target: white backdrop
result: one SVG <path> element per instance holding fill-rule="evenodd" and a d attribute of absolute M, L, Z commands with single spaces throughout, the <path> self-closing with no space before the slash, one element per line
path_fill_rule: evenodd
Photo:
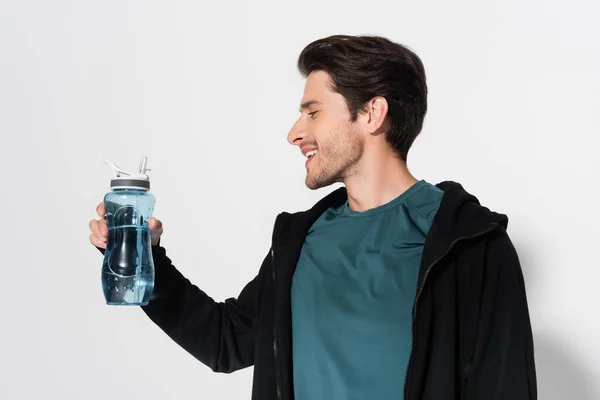
<path fill-rule="evenodd" d="M 522 260 L 535 336 L 540 399 L 600 399 L 600 352 L 598 228 L 598 147 L 600 96 L 600 26 L 595 21 L 600 7 L 589 1 L 509 1 L 339 2 L 309 1 L 290 3 L 256 0 L 246 2 L 152 1 L 0 1 L 0 84 L 1 184 L 0 399 L 249 399 L 252 368 L 229 375 L 215 374 L 176 345 L 138 309 L 105 306 L 100 284 L 101 254 L 88 243 L 88 224 L 108 187 L 111 171 L 102 161 L 106 156 L 125 169 L 136 169 L 141 155 L 148 156 L 157 215 L 166 225 L 162 243 L 182 273 L 218 301 L 234 295 L 255 275 L 268 248 L 273 221 L 278 212 L 305 209 L 334 188 L 312 192 L 304 187 L 304 159 L 286 140 L 286 134 L 296 118 L 304 82 L 294 66 L 300 50 L 313 39 L 336 33 L 383 35 L 414 48 L 425 64 L 430 92 L 427 121 L 408 158 L 412 174 L 433 183 L 448 179 L 459 181 L 488 207 L 509 215 L 509 231 Z"/>

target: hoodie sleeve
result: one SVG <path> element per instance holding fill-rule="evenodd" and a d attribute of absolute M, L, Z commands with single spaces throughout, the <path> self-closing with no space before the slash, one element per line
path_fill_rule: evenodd
<path fill-rule="evenodd" d="M 537 400 L 537 390 L 533 341 L 524 280 L 518 256 L 514 246 L 504 230 L 502 233 L 490 239 L 486 258 L 485 275 L 481 296 L 481 306 L 476 345 L 465 390 L 464 400 L 494 399 L 499 400 Z"/>
<path fill-rule="evenodd" d="M 230 298 L 222 302 L 217 302 L 183 276 L 175 267 L 167 255 L 165 249 L 158 244 L 152 247 L 155 270 L 155 285 L 152 298 L 148 305 L 141 307 L 148 317 L 163 330 L 166 334 L 194 357 L 216 372 L 228 373 L 254 365 L 255 330 L 256 326 L 264 271 L 269 264 L 269 254 L 265 257 L 259 274 L 243 288 L 237 298 Z"/>

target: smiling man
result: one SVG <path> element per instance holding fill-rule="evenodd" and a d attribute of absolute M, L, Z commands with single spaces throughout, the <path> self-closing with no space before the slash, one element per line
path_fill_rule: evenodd
<path fill-rule="evenodd" d="M 407 167 L 407 153 L 422 127 L 427 108 L 427 89 L 424 69 L 419 57 L 407 48 L 382 37 L 337 35 L 311 42 L 299 55 L 298 68 L 306 79 L 299 117 L 288 134 L 288 141 L 306 156 L 306 187 L 315 190 L 340 181 L 344 185 L 304 212 L 282 213 L 276 218 L 271 246 L 255 279 L 236 297 L 217 303 L 176 270 L 160 243 L 162 223 L 153 217 L 149 222 L 152 233 L 156 280 L 154 296 L 143 311 L 177 343 L 214 371 L 227 373 L 254 365 L 253 399 L 315 400 L 368 399 L 537 399 L 533 344 L 525 287 L 517 254 L 507 234 L 508 216 L 485 208 L 457 182 L 447 181 L 434 185 L 412 176 Z M 103 252 L 107 231 L 102 202 L 97 209 L 100 219 L 91 221 L 91 242 Z"/>

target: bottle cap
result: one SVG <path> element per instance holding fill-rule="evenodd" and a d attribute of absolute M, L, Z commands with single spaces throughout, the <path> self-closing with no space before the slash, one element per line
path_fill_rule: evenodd
<path fill-rule="evenodd" d="M 122 170 L 114 163 L 105 159 L 104 162 L 110 165 L 114 172 L 114 176 L 110 183 L 111 189 L 133 189 L 150 190 L 150 183 L 149 176 L 145 173 L 150 170 L 147 166 L 147 157 L 143 156 L 140 163 L 138 173 L 130 173 Z"/>

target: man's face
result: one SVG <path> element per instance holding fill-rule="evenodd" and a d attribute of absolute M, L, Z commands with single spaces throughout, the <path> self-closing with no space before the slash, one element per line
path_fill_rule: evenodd
<path fill-rule="evenodd" d="M 350 122 L 350 115 L 343 97 L 330 89 L 330 79 L 329 74 L 323 71 L 315 71 L 309 75 L 306 81 L 300 109 L 301 115 L 291 129 L 288 135 L 288 141 L 293 145 L 299 146 L 303 154 L 309 155 L 306 162 L 306 186 L 313 190 L 331 185 L 336 182 L 343 182 L 352 171 L 363 154 L 364 146 L 364 140 L 359 131 L 357 124 Z"/>

